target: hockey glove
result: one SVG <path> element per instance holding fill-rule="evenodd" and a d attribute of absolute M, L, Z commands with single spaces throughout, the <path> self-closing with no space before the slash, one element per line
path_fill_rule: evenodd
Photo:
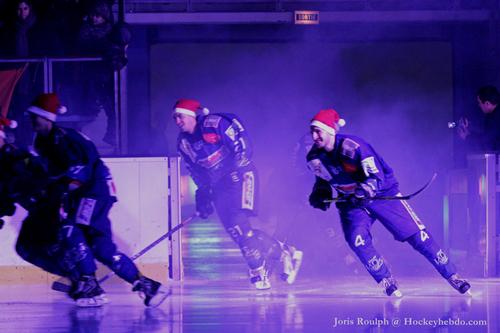
<path fill-rule="evenodd" d="M 313 190 L 309 197 L 309 202 L 312 207 L 326 211 L 330 206 L 332 202 L 325 202 L 325 200 L 333 199 L 332 198 L 333 195 L 331 187 L 328 182 L 321 179 L 317 179 L 316 183 L 314 185 Z"/>
<path fill-rule="evenodd" d="M 355 190 L 354 189 L 354 194 L 351 198 L 351 203 L 358 206 L 362 205 L 361 206 L 371 202 L 371 199 L 375 197 L 376 193 L 377 185 L 376 180 L 369 179 L 365 182 L 359 183 Z"/>
<path fill-rule="evenodd" d="M 196 210 L 198 213 L 200 218 L 203 219 L 207 219 L 214 211 L 212 204 L 211 196 L 211 192 L 209 188 L 198 188 L 195 195 L 196 205 Z"/>

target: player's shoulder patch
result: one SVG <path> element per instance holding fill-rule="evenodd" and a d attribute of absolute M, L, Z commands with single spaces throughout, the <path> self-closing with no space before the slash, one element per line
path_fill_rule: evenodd
<path fill-rule="evenodd" d="M 315 158 L 309 159 L 309 155 L 307 164 L 309 169 L 312 171 L 314 175 L 323 179 L 327 181 L 331 181 L 332 177 L 322 162 L 319 158 Z"/>
<path fill-rule="evenodd" d="M 340 150 L 340 154 L 349 158 L 354 159 L 356 152 L 360 145 L 356 142 L 353 140 L 349 138 L 345 138 L 341 144 Z"/>
<path fill-rule="evenodd" d="M 375 174 L 379 173 L 379 171 L 376 164 L 374 156 L 369 156 L 367 157 L 361 161 L 362 167 L 366 176 L 368 176 L 371 174 Z"/>
<path fill-rule="evenodd" d="M 221 116 L 213 114 L 206 116 L 203 122 L 203 127 L 208 128 L 217 128 L 222 118 Z"/>

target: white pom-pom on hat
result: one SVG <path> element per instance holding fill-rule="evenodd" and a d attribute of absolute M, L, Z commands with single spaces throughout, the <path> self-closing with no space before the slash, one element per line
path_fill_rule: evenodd
<path fill-rule="evenodd" d="M 18 124 L 15 120 L 11 120 L 7 118 L 1 117 L 0 118 L 0 129 L 4 127 L 7 127 L 12 129 L 17 128 Z"/>
<path fill-rule="evenodd" d="M 66 106 L 62 105 L 58 108 L 58 111 L 57 109 L 58 114 L 62 114 L 60 115 L 67 113 L 68 110 Z"/>

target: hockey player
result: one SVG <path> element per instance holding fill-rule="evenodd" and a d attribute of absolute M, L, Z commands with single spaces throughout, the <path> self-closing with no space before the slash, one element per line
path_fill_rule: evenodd
<path fill-rule="evenodd" d="M 225 229 L 233 240 L 239 247 L 250 269 L 251 281 L 257 289 L 269 289 L 271 285 L 269 280 L 270 270 L 275 262 L 281 261 L 284 266 L 282 278 L 290 284 L 294 282 L 302 260 L 302 252 L 280 242 L 260 230 L 251 227 L 249 217 L 256 214 L 256 196 L 258 184 L 256 170 L 251 160 L 251 148 L 246 129 L 235 115 L 222 113 L 208 114 L 208 109 L 202 109 L 198 100 L 180 99 L 174 106 L 173 118 L 181 132 L 178 138 L 178 150 L 186 163 L 192 177 L 198 188 L 196 192 L 196 208 L 201 218 L 205 219 L 214 212 L 213 204 Z"/>
<path fill-rule="evenodd" d="M 0 217 L 14 215 L 16 207 L 15 209 L 14 201 L 8 197 L 8 190 L 7 177 L 6 175 L 7 171 L 7 167 L 6 158 L 8 154 L 11 149 L 11 145 L 7 144 L 6 138 L 5 127 L 10 128 L 14 128 L 18 125 L 16 122 L 0 116 Z"/>
<path fill-rule="evenodd" d="M 314 145 L 307 155 L 307 164 L 317 178 L 309 198 L 310 203 L 313 207 L 326 211 L 329 207 L 333 195 L 332 188 L 336 190 L 340 198 L 345 199 L 336 203 L 340 217 L 345 238 L 351 248 L 377 283 L 381 284 L 387 295 L 402 296 L 397 284 L 382 257 L 373 246 L 370 230 L 373 222 L 377 219 L 385 226 L 398 241 L 407 242 L 416 250 L 421 253 L 452 286 L 462 294 L 469 290 L 470 284 L 456 274 L 456 269 L 444 251 L 436 242 L 428 230 L 405 200 L 375 200 L 380 196 L 400 196 L 399 186 L 392 169 L 370 145 L 360 138 L 350 135 L 338 134 L 339 128 L 346 123 L 333 108 L 316 113 L 310 125 Z"/>
<path fill-rule="evenodd" d="M 59 219 L 58 211 L 61 203 L 52 195 L 48 176 L 40 160 L 26 150 L 15 146 L 5 141 L 4 126 L 11 127 L 15 123 L 5 118 L 0 118 L 0 217 L 13 215 L 16 209 L 15 202 L 28 211 L 28 215 L 23 221 L 17 240 L 15 248 L 17 253 L 26 261 L 41 268 L 50 273 L 62 276 L 68 276 L 70 272 L 63 268 L 62 261 L 63 257 L 57 245 L 58 241 Z"/>
<path fill-rule="evenodd" d="M 63 198 L 67 215 L 64 219 L 62 237 L 61 241 L 70 260 L 76 263 L 76 268 L 80 274 L 79 279 L 74 285 L 74 289 L 71 294 L 80 306 L 100 306 L 102 290 L 98 284 L 94 274 L 96 269 L 94 258 L 106 265 L 120 277 L 133 285 L 133 291 L 137 291 L 144 296 L 145 306 L 157 306 L 168 296 L 162 289 L 160 283 L 142 275 L 129 257 L 119 251 L 112 239 L 111 223 L 107 215 L 116 199 L 113 181 L 109 170 L 100 157 L 94 144 L 82 134 L 72 129 L 62 128 L 55 124 L 57 114 L 65 110 L 55 93 L 40 94 L 28 109 L 36 135 L 33 146 L 37 152 L 46 162 L 49 175 L 64 185 L 66 194 Z"/>

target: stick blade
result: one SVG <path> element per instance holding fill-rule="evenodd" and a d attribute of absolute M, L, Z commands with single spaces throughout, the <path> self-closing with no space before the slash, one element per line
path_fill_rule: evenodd
<path fill-rule="evenodd" d="M 51 288 L 51 289 L 56 291 L 68 293 L 69 292 L 71 288 L 70 285 L 67 284 L 62 281 L 68 280 L 66 279 L 60 279 L 58 280 L 53 282 Z"/>

